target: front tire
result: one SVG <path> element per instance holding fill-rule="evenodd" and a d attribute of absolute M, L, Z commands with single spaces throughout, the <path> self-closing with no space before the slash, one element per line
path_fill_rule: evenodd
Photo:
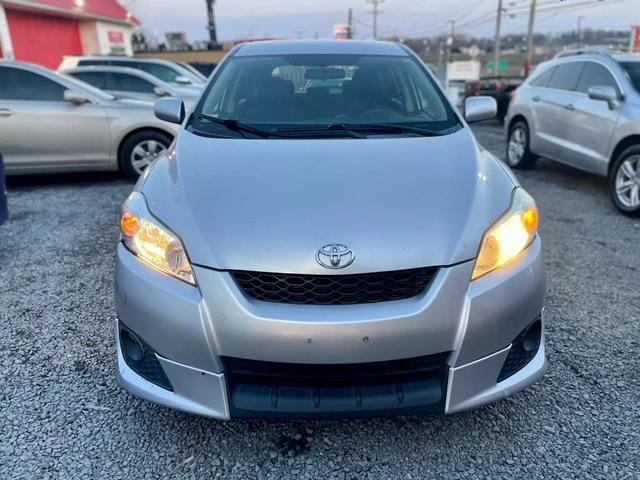
<path fill-rule="evenodd" d="M 129 179 L 136 180 L 153 161 L 165 152 L 171 143 L 171 139 L 168 135 L 152 130 L 147 130 L 138 132 L 126 139 L 121 148 L 119 162 L 122 171 Z"/>
<path fill-rule="evenodd" d="M 640 145 L 635 145 L 630 147 L 625 150 L 616 158 L 609 177 L 610 183 L 610 192 L 614 204 L 622 213 L 632 216 L 640 216 Z"/>
<path fill-rule="evenodd" d="M 511 168 L 520 169 L 533 169 L 537 161 L 537 157 L 530 149 L 530 138 L 528 125 L 523 121 L 518 121 L 510 128 L 507 143 L 506 162 Z"/>

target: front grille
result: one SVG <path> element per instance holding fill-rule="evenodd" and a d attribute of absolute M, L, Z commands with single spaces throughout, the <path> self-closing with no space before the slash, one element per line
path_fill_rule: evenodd
<path fill-rule="evenodd" d="M 408 270 L 348 275 L 308 275 L 234 271 L 232 276 L 247 296 L 261 301 L 294 304 L 333 305 L 366 304 L 411 298 L 423 293 L 437 272 L 437 268 L 420 268 Z"/>

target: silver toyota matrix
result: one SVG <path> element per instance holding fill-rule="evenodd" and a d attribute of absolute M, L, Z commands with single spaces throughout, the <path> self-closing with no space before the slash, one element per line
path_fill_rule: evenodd
<path fill-rule="evenodd" d="M 122 208 L 116 271 L 118 381 L 130 392 L 166 406 L 219 419 L 321 417 L 457 412 L 495 401 L 529 386 L 543 375 L 546 367 L 543 326 L 544 273 L 536 203 L 505 166 L 477 143 L 467 123 L 492 118 L 497 110 L 494 99 L 479 97 L 467 99 L 464 119 L 453 109 L 428 69 L 405 46 L 381 42 L 277 41 L 245 44 L 233 49 L 213 74 L 197 106 L 187 115 L 180 99 L 164 98 L 155 106 L 158 118 L 182 125 L 174 144 L 146 170 Z"/>

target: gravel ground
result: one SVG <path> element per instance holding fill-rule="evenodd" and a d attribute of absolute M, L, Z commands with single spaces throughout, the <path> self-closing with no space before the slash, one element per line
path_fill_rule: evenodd
<path fill-rule="evenodd" d="M 605 180 L 541 160 L 538 170 L 519 174 L 526 188 L 535 196 L 540 206 L 548 283 L 547 343 L 550 367 L 546 378 L 527 391 L 493 405 L 450 417 L 436 416 L 320 422 L 215 421 L 177 412 L 134 398 L 115 384 L 112 283 L 115 227 L 121 202 L 133 185 L 115 175 L 88 175 L 11 179 L 9 183 L 10 220 L 0 231 L 0 478 L 262 478 L 640 478 L 640 365 L 638 360 L 640 315 L 640 220 L 620 216 L 611 205 Z M 482 143 L 501 156 L 505 145 L 498 125 L 483 124 L 475 128 Z"/>

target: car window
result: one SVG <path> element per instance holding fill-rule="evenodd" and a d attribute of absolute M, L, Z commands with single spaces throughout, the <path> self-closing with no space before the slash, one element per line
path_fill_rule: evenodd
<path fill-rule="evenodd" d="M 546 70 L 531 81 L 530 85 L 537 87 L 547 87 L 551 78 L 555 71 L 555 66 Z"/>
<path fill-rule="evenodd" d="M 59 101 L 64 102 L 64 91 L 67 89 L 62 85 L 37 74 L 25 70 L 12 68 L 0 67 L 0 77 L 2 80 L 0 83 L 0 99 L 9 100 Z"/>
<path fill-rule="evenodd" d="M 109 63 L 109 61 L 105 60 L 80 60 L 78 64 L 80 66 L 98 66 L 102 65 L 102 66 L 110 64 Z"/>
<path fill-rule="evenodd" d="M 598 63 L 592 62 L 586 62 L 578 83 L 577 91 L 583 93 L 588 93 L 589 88 L 593 86 L 609 86 L 615 89 L 620 94 L 618 86 L 612 75 L 606 67 Z"/>
<path fill-rule="evenodd" d="M 637 61 L 633 62 L 624 62 L 620 64 L 624 69 L 627 77 L 636 90 L 636 91 L 640 92 L 640 62 Z"/>
<path fill-rule="evenodd" d="M 179 72 L 165 65 L 141 62 L 136 65 L 136 69 L 137 68 L 150 74 L 161 80 L 166 82 L 175 83 L 177 77 L 181 76 Z"/>
<path fill-rule="evenodd" d="M 95 87 L 104 90 L 108 90 L 107 77 L 105 73 L 93 72 L 72 72 L 71 75 L 80 80 L 86 82 Z"/>
<path fill-rule="evenodd" d="M 111 75 L 113 86 L 113 90 L 146 93 L 153 93 L 154 89 L 154 85 L 146 80 L 133 75 L 121 73 L 112 73 Z"/>
<path fill-rule="evenodd" d="M 556 67 L 555 71 L 548 86 L 555 89 L 571 91 L 575 90 L 584 62 L 572 62 L 570 63 L 562 64 Z"/>

